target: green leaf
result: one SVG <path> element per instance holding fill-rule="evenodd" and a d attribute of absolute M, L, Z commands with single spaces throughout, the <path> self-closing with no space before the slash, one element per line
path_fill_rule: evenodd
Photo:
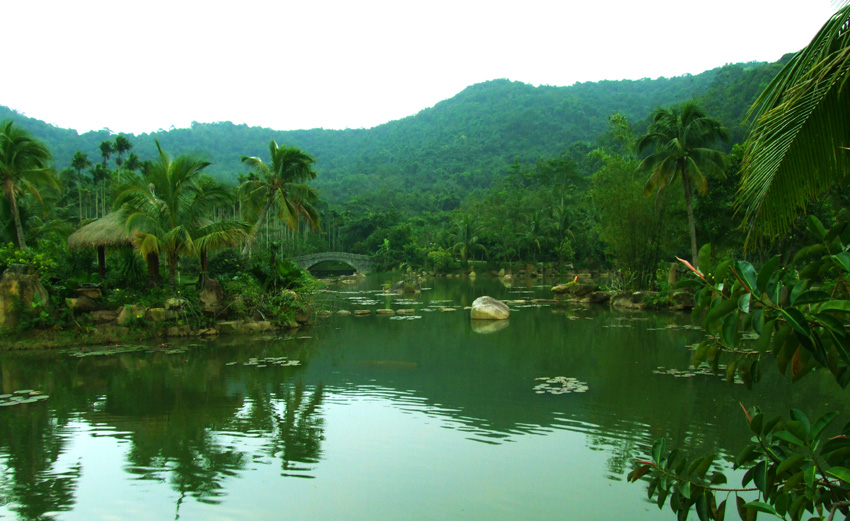
<path fill-rule="evenodd" d="M 826 301 L 832 298 L 829 294 L 823 291 L 815 290 L 810 290 L 796 297 L 796 299 L 791 301 L 793 305 L 797 306 L 801 305 L 817 303 Z M 802 284 L 798 284 L 795 289 L 799 286 Z M 793 298 L 793 291 L 792 296 Z"/>
<path fill-rule="evenodd" d="M 723 321 L 721 333 L 724 343 L 730 347 L 735 347 L 735 339 L 737 331 L 738 321 L 737 312 L 726 316 Z"/>
<path fill-rule="evenodd" d="M 842 269 L 846 272 L 850 272 L 850 253 L 846 252 L 844 252 L 831 256 L 834 262 Z"/>
<path fill-rule="evenodd" d="M 756 286 L 759 292 L 763 293 L 766 291 L 768 283 L 775 274 L 780 262 L 780 255 L 775 255 L 764 264 L 757 277 Z"/>
<path fill-rule="evenodd" d="M 716 320 L 722 318 L 737 309 L 737 302 L 731 298 L 727 300 L 721 300 L 708 311 L 705 320 L 705 328 L 710 329 Z"/>
<path fill-rule="evenodd" d="M 701 494 L 696 499 L 695 504 L 695 508 L 700 521 L 709 521 L 708 507 L 707 502 L 705 496 Z"/>
<path fill-rule="evenodd" d="M 812 428 L 811 433 L 812 438 L 815 439 L 819 438 L 824 428 L 826 428 L 840 413 L 833 411 L 825 414 L 816 420 Z"/>
<path fill-rule="evenodd" d="M 780 309 L 779 312 L 788 323 L 795 331 L 808 338 L 810 338 L 811 334 L 808 323 L 800 311 L 794 308 L 790 308 L 786 310 Z"/>
<path fill-rule="evenodd" d="M 817 312 L 829 311 L 833 311 L 850 312 L 850 300 L 831 300 L 817 306 Z"/>
<path fill-rule="evenodd" d="M 778 467 L 775 474 L 779 475 L 787 471 L 793 473 L 797 471 L 802 464 L 807 459 L 804 455 L 800 454 L 795 454 L 782 461 L 782 462 Z"/>
<path fill-rule="evenodd" d="M 687 278 L 689 279 L 683 279 L 678 282 L 675 287 L 678 289 L 687 289 L 691 288 L 700 287 L 706 283 L 700 279 Z"/>
<path fill-rule="evenodd" d="M 732 262 L 730 260 L 726 260 L 719 264 L 714 272 L 714 279 L 719 281 L 724 279 L 728 273 L 731 267 Z"/>
<path fill-rule="evenodd" d="M 775 438 L 776 438 L 798 446 L 805 447 L 806 443 L 801 439 L 790 432 L 786 431 L 779 431 L 773 434 Z"/>
<path fill-rule="evenodd" d="M 748 261 L 736 261 L 736 268 L 735 272 L 749 292 L 755 292 L 757 287 L 757 278 L 755 268 Z"/>
<path fill-rule="evenodd" d="M 744 504 L 745 508 L 756 510 L 756 511 L 771 514 L 775 516 L 780 517 L 774 508 L 770 505 L 766 503 L 758 501 L 754 501 Z"/>
<path fill-rule="evenodd" d="M 710 262 L 711 258 L 711 247 L 710 243 L 706 243 L 699 249 L 697 261 L 697 267 L 702 274 L 708 274 L 711 270 Z"/>
<path fill-rule="evenodd" d="M 652 451 L 652 455 L 653 461 L 656 465 L 660 465 L 661 459 L 665 451 L 666 440 L 663 438 L 658 438 L 653 444 Z"/>
<path fill-rule="evenodd" d="M 850 483 L 850 472 L 847 468 L 838 466 L 834 466 L 827 470 L 826 469 L 826 473 L 841 480 L 845 482 Z"/>
<path fill-rule="evenodd" d="M 750 302 L 752 294 L 748 293 L 744 293 L 738 300 L 738 307 L 741 311 L 745 313 L 749 313 L 750 309 Z"/>
<path fill-rule="evenodd" d="M 806 439 L 809 438 L 811 426 L 810 421 L 804 413 L 798 409 L 792 408 L 790 412 L 790 415 L 792 419 L 800 424 L 802 430 L 797 430 L 796 424 L 792 424 L 789 428 L 788 422 L 785 427 L 799 437 Z"/>
<path fill-rule="evenodd" d="M 826 230 L 821 221 L 817 217 L 813 215 L 809 215 L 807 218 L 806 225 L 807 229 L 811 232 L 818 241 L 823 241 L 826 235 Z"/>

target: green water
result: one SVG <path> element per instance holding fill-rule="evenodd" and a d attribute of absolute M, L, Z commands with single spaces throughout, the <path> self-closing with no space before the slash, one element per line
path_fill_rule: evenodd
<path fill-rule="evenodd" d="M 846 397 L 826 374 L 815 374 L 793 386 L 768 370 L 753 392 L 713 376 L 674 377 L 658 369 L 687 368 L 690 354 L 686 346 L 701 339 L 684 314 L 628 312 L 577 306 L 515 306 L 508 326 L 487 334 L 473 328 L 463 307 L 484 293 L 502 299 L 550 298 L 549 285 L 506 288 L 496 280 L 429 280 L 422 294 L 403 301 L 376 293 L 380 280 L 371 278 L 357 285 L 334 287 L 325 297 L 330 308 L 414 308 L 416 318 L 334 316 L 297 334 L 255 339 L 228 337 L 173 351 L 180 344 L 104 356 L 73 356 L 81 351 L 0 354 L 0 391 L 34 389 L 50 395 L 46 401 L 0 408 L 0 519 L 74 519 L 429 520 L 674 519 L 646 500 L 645 486 L 624 481 L 634 459 L 645 456 L 653 439 L 662 436 L 694 453 L 717 452 L 728 462 L 749 437 L 739 402 L 782 414 L 794 406 L 813 413 L 844 409 Z M 548 393 L 564 387 L 538 378 L 571 377 L 587 387 L 586 392 Z M 285 358 L 301 365 L 275 365 Z"/>

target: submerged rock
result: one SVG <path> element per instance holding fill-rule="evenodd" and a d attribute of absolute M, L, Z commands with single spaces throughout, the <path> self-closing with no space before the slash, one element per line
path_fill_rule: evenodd
<path fill-rule="evenodd" d="M 510 314 L 510 310 L 506 304 L 498 300 L 488 296 L 483 296 L 476 299 L 471 306 L 470 314 L 470 318 L 474 320 L 505 320 L 509 318 Z"/>

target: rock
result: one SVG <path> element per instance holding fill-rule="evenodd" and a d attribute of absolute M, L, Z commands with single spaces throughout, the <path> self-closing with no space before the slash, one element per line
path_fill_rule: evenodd
<path fill-rule="evenodd" d="M 694 295 L 687 291 L 679 290 L 673 293 L 671 309 L 680 311 L 693 309 L 695 304 L 694 299 Z"/>
<path fill-rule="evenodd" d="M 399 309 L 395 312 L 399 315 L 411 315 L 415 314 L 415 309 Z"/>
<path fill-rule="evenodd" d="M 471 327 L 474 332 L 480 334 L 491 334 L 506 328 L 509 324 L 509 320 L 471 320 Z"/>
<path fill-rule="evenodd" d="M 394 315 L 397 313 L 392 309 L 379 309 L 375 312 L 379 315 Z"/>
<path fill-rule="evenodd" d="M 299 323 L 300 324 L 304 324 L 308 323 L 310 318 L 310 314 L 309 311 L 301 310 L 295 313 L 295 321 Z"/>
<path fill-rule="evenodd" d="M 371 315 L 371 310 L 355 310 L 354 313 L 355 316 L 367 316 Z"/>
<path fill-rule="evenodd" d="M 440 309 L 441 312 L 452 312 L 457 310 L 455 308 L 443 307 L 440 308 Z"/>
<path fill-rule="evenodd" d="M 505 320 L 509 318 L 510 314 L 510 310 L 506 304 L 498 300 L 488 296 L 483 296 L 476 299 L 472 304 L 470 312 L 470 318 L 474 320 Z"/>
<path fill-rule="evenodd" d="M 557 295 L 563 294 L 568 292 L 570 286 L 565 284 L 561 284 L 555 286 L 551 288 L 551 291 Z"/>
<path fill-rule="evenodd" d="M 90 316 L 94 324 L 102 324 L 111 322 L 115 321 L 118 315 L 117 311 L 105 310 L 95 310 L 90 313 Z"/>
<path fill-rule="evenodd" d="M 222 321 L 217 323 L 216 326 L 220 333 L 225 334 L 234 334 L 239 332 L 242 324 L 242 320 L 235 320 L 231 321 Z"/>
<path fill-rule="evenodd" d="M 338 310 L 336 314 L 339 316 L 348 316 L 352 314 L 351 311 L 347 310 Z"/>
<path fill-rule="evenodd" d="M 165 322 L 168 318 L 168 311 L 164 308 L 149 308 L 145 313 L 145 317 L 149 320 L 156 323 Z M 169 334 L 170 337 L 174 335 Z"/>
<path fill-rule="evenodd" d="M 91 299 L 97 299 L 101 297 L 102 293 L 100 288 L 95 286 L 82 286 L 75 289 L 75 293 L 81 296 L 87 297 Z"/>
<path fill-rule="evenodd" d="M 405 294 L 417 294 L 421 293 L 421 287 L 418 281 L 414 280 L 410 280 L 406 281 L 399 281 L 395 283 L 391 286 L 390 291 L 394 293 Z"/>
<path fill-rule="evenodd" d="M 198 331 L 198 335 L 203 336 L 212 336 L 219 335 L 219 331 L 217 329 L 213 328 L 203 328 Z"/>
<path fill-rule="evenodd" d="M 470 279 L 474 279 L 477 278 L 477 275 L 474 270 L 470 272 L 468 276 Z"/>
<path fill-rule="evenodd" d="M 0 278 L 0 326 L 13 328 L 17 326 L 23 316 L 37 315 L 43 310 L 50 310 L 50 300 L 49 295 L 36 276 L 26 273 L 27 267 L 20 264 L 11 264 Z M 40 302 L 41 306 L 33 305 Z"/>
<path fill-rule="evenodd" d="M 139 319 L 145 318 L 145 307 L 137 304 L 138 305 L 127 305 L 123 306 L 117 317 L 117 323 L 121 326 L 126 326 Z"/>
<path fill-rule="evenodd" d="M 250 321 L 248 322 L 244 322 L 240 328 L 240 332 L 253 333 L 257 333 L 268 332 L 274 330 L 274 326 L 271 322 L 263 321 Z"/>
<path fill-rule="evenodd" d="M 66 298 L 65 303 L 68 308 L 78 313 L 87 313 L 96 310 L 97 305 L 92 298 L 85 296 L 81 296 L 76 298 Z"/>
<path fill-rule="evenodd" d="M 611 299 L 612 293 L 605 291 L 596 291 L 585 296 L 581 301 L 584 302 L 594 304 L 602 304 L 607 302 Z"/>
<path fill-rule="evenodd" d="M 568 284 L 567 294 L 574 298 L 580 299 L 585 297 L 590 294 L 596 291 L 597 289 L 595 285 L 589 284 L 574 283 L 572 284 Z"/>
<path fill-rule="evenodd" d="M 170 298 L 165 301 L 165 309 L 179 309 L 183 307 L 183 306 L 187 304 L 186 300 L 182 298 Z"/>
<path fill-rule="evenodd" d="M 212 307 L 219 304 L 224 301 L 224 294 L 220 283 L 216 279 L 207 278 L 202 289 L 199 293 L 199 299 L 202 304 Z"/>
<path fill-rule="evenodd" d="M 559 302 L 558 300 L 554 299 L 544 299 L 536 298 L 531 300 L 532 303 L 537 304 L 551 303 L 555 303 Z"/>
<path fill-rule="evenodd" d="M 166 336 L 171 337 L 183 337 L 190 336 L 192 332 L 189 325 L 184 325 L 180 326 L 171 326 L 167 328 L 166 332 Z"/>

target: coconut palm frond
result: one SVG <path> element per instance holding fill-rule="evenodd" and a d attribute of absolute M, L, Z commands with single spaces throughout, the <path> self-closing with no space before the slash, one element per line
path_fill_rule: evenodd
<path fill-rule="evenodd" d="M 737 207 L 744 210 L 750 236 L 775 236 L 789 230 L 799 212 L 804 211 L 807 203 L 839 182 L 846 182 L 850 163 L 850 89 L 847 84 L 850 79 L 850 5 L 845 3 L 823 26 L 806 48 L 797 53 L 772 81 L 750 109 L 753 125 L 742 165 L 742 178 Z"/>

